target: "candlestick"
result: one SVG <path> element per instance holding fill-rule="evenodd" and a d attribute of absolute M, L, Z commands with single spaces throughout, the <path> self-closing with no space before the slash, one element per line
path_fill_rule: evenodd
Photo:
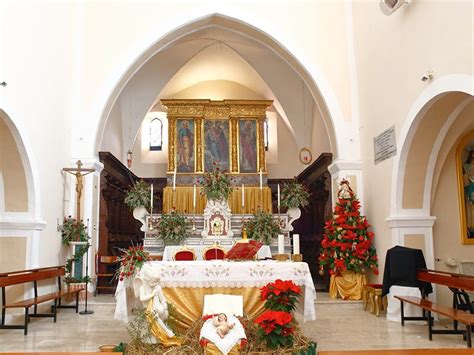
<path fill-rule="evenodd" d="M 152 214 L 153 210 L 153 183 L 151 184 L 150 195 L 150 214 Z"/>
<path fill-rule="evenodd" d="M 175 167 L 173 178 L 173 190 L 175 190 L 176 184 L 176 176 L 177 170 Z"/>
<path fill-rule="evenodd" d="M 260 190 L 262 190 L 263 186 L 263 182 L 262 169 L 260 169 Z"/>
<path fill-rule="evenodd" d="M 277 187 L 277 197 L 278 209 L 280 209 L 280 184 L 278 184 Z"/>
<path fill-rule="evenodd" d="M 283 234 L 279 234 L 278 237 L 278 254 L 284 254 L 284 236 Z"/>
<path fill-rule="evenodd" d="M 300 238 L 299 234 L 294 234 L 293 237 L 293 254 L 300 254 Z"/>
<path fill-rule="evenodd" d="M 245 199 L 244 184 L 242 184 L 241 199 L 242 197 L 242 213 L 244 213 Z"/>
<path fill-rule="evenodd" d="M 193 209 L 195 209 L 196 205 L 196 184 L 194 184 L 193 189 Z"/>

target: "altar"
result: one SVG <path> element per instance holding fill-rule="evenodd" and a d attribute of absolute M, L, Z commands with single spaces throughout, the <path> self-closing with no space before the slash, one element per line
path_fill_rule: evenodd
<path fill-rule="evenodd" d="M 160 277 L 160 284 L 168 301 L 180 315 L 178 323 L 181 329 L 186 329 L 194 322 L 202 316 L 204 295 L 220 293 L 225 294 L 242 295 L 244 299 L 244 313 L 253 319 L 263 312 L 264 304 L 260 296 L 260 288 L 265 285 L 278 279 L 289 280 L 300 286 L 304 286 L 303 316 L 305 321 L 316 319 L 315 307 L 316 293 L 307 262 L 284 262 L 268 261 L 246 262 L 234 262 L 215 260 L 213 261 L 187 261 L 183 262 L 157 261 L 149 262 L 153 269 L 154 273 Z M 115 296 L 116 300 L 115 318 L 127 323 L 132 310 L 138 303 L 130 284 L 128 288 L 125 282 L 121 281 L 118 285 Z"/>

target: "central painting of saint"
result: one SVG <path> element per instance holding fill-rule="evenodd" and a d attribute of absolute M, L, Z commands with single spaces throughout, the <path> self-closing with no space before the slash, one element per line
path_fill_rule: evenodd
<path fill-rule="evenodd" d="M 204 167 L 206 172 L 212 171 L 216 167 L 224 171 L 229 171 L 230 165 L 229 136 L 229 121 L 221 119 L 204 120 Z"/>

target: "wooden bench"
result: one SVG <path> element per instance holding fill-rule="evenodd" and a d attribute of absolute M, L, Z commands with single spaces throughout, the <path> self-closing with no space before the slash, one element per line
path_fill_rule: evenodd
<path fill-rule="evenodd" d="M 428 322 L 429 340 L 432 340 L 432 334 L 462 334 L 467 341 L 467 347 L 472 348 L 472 330 L 474 326 L 474 315 L 471 307 L 470 312 L 461 309 L 466 309 L 465 304 L 470 304 L 469 297 L 464 291 L 474 291 L 474 277 L 466 275 L 457 274 L 432 270 L 419 270 L 416 277 L 420 281 L 429 282 L 449 287 L 453 293 L 453 306 L 451 307 L 435 303 L 424 298 L 405 296 L 394 296 L 401 301 L 401 324 L 404 326 L 405 321 L 416 320 L 424 320 Z M 433 319 L 431 315 L 432 312 L 445 316 L 453 320 L 454 324 L 454 329 L 450 330 L 445 329 L 441 330 L 433 330 Z M 404 317 L 404 302 L 422 308 L 423 312 L 423 317 Z M 459 294 L 466 294 L 467 300 L 463 305 L 459 303 Z M 466 330 L 458 330 L 458 322 L 462 323 L 466 326 Z"/>
<path fill-rule="evenodd" d="M 0 286 L 2 290 L 2 315 L 0 329 L 24 329 L 24 334 L 27 335 L 29 322 L 31 317 L 53 317 L 56 323 L 58 308 L 74 308 L 78 313 L 79 299 L 79 294 L 84 288 L 69 290 L 61 290 L 61 276 L 65 276 L 65 270 L 64 266 L 55 266 L 35 269 L 16 271 L 4 273 L 0 273 Z M 6 287 L 15 285 L 33 283 L 34 297 L 20 301 L 8 303 L 6 299 Z M 5 325 L 6 308 L 24 308 L 25 312 L 23 325 Z M 57 278 L 58 291 L 42 295 L 38 295 L 38 281 Z M 52 313 L 38 313 L 37 307 L 39 304 L 53 300 Z M 74 306 L 62 305 L 61 298 L 71 294 L 76 296 L 76 302 Z M 34 306 L 34 312 L 30 314 L 29 309 Z"/>

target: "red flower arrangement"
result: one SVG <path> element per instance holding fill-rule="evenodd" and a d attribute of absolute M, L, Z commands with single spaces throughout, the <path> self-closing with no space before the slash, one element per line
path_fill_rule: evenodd
<path fill-rule="evenodd" d="M 270 283 L 260 289 L 261 291 L 261 299 L 266 301 L 265 306 L 266 309 L 270 309 L 275 311 L 279 311 L 290 312 L 295 310 L 298 298 L 301 294 L 301 288 L 295 284 L 291 281 L 284 281 L 277 279 L 274 283 Z"/>
<path fill-rule="evenodd" d="M 117 259 L 121 266 L 119 270 L 119 280 L 122 281 L 127 278 L 132 278 L 140 270 L 144 263 L 151 260 L 149 254 L 143 250 L 143 246 L 131 246 L 127 249 L 123 249 L 123 254 Z"/>
<path fill-rule="evenodd" d="M 264 338 L 267 343 L 267 347 L 274 349 L 278 347 L 289 347 L 293 345 L 293 334 L 295 329 L 294 326 L 292 313 L 280 311 L 267 310 L 254 321 L 259 325 L 258 335 Z"/>

